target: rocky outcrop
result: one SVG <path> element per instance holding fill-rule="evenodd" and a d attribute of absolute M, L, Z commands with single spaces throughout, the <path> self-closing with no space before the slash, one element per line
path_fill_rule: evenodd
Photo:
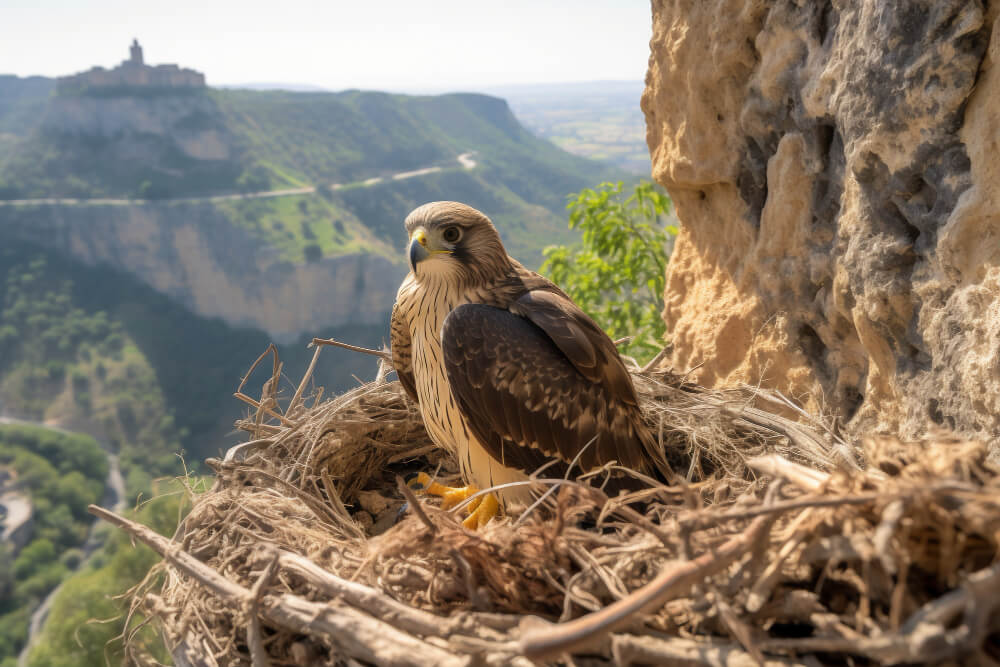
<path fill-rule="evenodd" d="M 108 159 L 129 161 L 154 160 L 168 164 L 172 152 L 185 159 L 226 161 L 235 158 L 234 139 L 223 123 L 216 101 L 204 90 L 186 94 L 163 95 L 73 96 L 55 96 L 47 106 L 42 121 L 42 129 L 48 135 L 63 141 L 65 137 L 83 137 L 104 147 Z"/>
<path fill-rule="evenodd" d="M 38 205 L 4 208 L 4 233 L 10 237 L 32 242 L 63 253 L 90 265 L 103 264 L 126 272 L 205 317 L 218 317 L 232 325 L 244 325 L 262 329 L 280 342 L 288 342 L 326 327 L 353 324 L 384 324 L 407 267 L 374 253 L 345 254 L 302 264 L 285 261 L 210 203 L 148 203 L 141 205 L 101 205 L 79 206 Z"/>
<path fill-rule="evenodd" d="M 9 545 L 14 556 L 29 542 L 34 526 L 34 509 L 30 498 L 27 494 L 17 491 L 8 491 L 0 493 L 0 546 Z"/>
<path fill-rule="evenodd" d="M 995 158 L 1000 130 L 1000 4 L 954 0 L 860 1 L 654 0 L 652 50 L 643 101 L 654 178 L 669 190 L 682 223 L 668 275 L 664 315 L 673 347 L 672 360 L 708 385 L 760 381 L 829 414 L 836 414 L 849 429 L 893 430 L 912 436 L 935 425 L 995 441 L 1000 439 L 1000 167 Z"/>

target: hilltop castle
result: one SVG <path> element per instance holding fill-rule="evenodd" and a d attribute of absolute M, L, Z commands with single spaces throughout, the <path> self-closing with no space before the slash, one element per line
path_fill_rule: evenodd
<path fill-rule="evenodd" d="M 174 64 L 165 64 L 150 66 L 144 63 L 142 47 L 134 39 L 130 49 L 130 57 L 115 68 L 108 70 L 101 67 L 94 67 L 87 71 L 57 79 L 57 91 L 62 94 L 108 91 L 119 89 L 141 88 L 148 89 L 196 89 L 206 87 L 204 74 L 191 69 L 183 69 Z"/>

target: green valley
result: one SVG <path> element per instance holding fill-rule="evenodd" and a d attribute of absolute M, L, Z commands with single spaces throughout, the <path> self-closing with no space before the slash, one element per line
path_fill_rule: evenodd
<path fill-rule="evenodd" d="M 505 98 L 520 121 L 533 132 L 573 154 L 610 163 L 634 173 L 648 176 L 651 170 L 650 157 L 645 139 L 646 127 L 640 101 L 644 85 L 642 81 L 601 81 L 539 85 L 509 86 L 491 89 L 491 93 Z"/>
<path fill-rule="evenodd" d="M 179 471 L 174 453 L 187 452 L 193 466 L 206 456 L 219 455 L 224 437 L 242 410 L 231 396 L 251 361 L 272 342 L 264 332 L 201 318 L 127 275 L 106 267 L 89 267 L 29 244 L 13 241 L 0 249 L 0 322 L 0 399 L 6 411 L 24 418 L 59 423 L 101 434 L 123 457 L 123 465 L 138 477 L 127 485 L 132 493 L 148 488 L 150 477 Z M 330 391 L 342 391 L 355 383 L 351 376 L 370 377 L 376 368 L 373 360 L 340 350 L 326 350 L 315 377 Z M 387 336 L 387 324 L 378 326 L 355 325 L 315 330 L 316 335 L 338 337 L 349 342 L 366 342 Z M 291 383 L 304 371 L 312 353 L 306 338 L 278 347 Z"/>
<path fill-rule="evenodd" d="M 63 580 L 83 557 L 81 550 L 90 520 L 86 510 L 87 504 L 101 501 L 108 464 L 97 442 L 88 436 L 65 434 L 30 426 L 0 425 L 0 468 L 15 471 L 18 491 L 28 497 L 34 508 L 34 523 L 30 540 L 15 554 L 9 544 L 0 543 L 0 665 L 6 666 L 20 650 L 28 631 L 30 611 L 41 602 L 47 592 Z"/>
<path fill-rule="evenodd" d="M 11 91 L 11 101 L 0 108 L 4 152 L 0 153 L 0 200 L 67 198 L 111 198 L 158 200 L 315 187 L 328 203 L 320 219 L 346 218 L 385 230 L 383 236 L 397 242 L 400 214 L 429 199 L 444 197 L 476 204 L 495 217 L 507 241 L 540 261 L 538 233 L 550 241 L 566 239 L 563 211 L 566 195 L 583 187 L 623 176 L 624 172 L 568 154 L 523 129 L 502 99 L 476 94 L 411 96 L 365 91 L 314 93 L 202 89 L 169 96 L 139 91 L 124 95 L 59 95 L 39 82 L 0 76 L 0 89 Z M 455 158 L 468 152 L 475 155 L 475 168 L 463 168 Z M 393 175 L 432 168 L 438 171 L 407 179 L 393 179 Z M 320 244 L 325 254 L 339 252 L 350 245 Z M 513 222 L 521 218 L 533 220 L 531 235 Z M 359 184 L 380 178 L 379 186 L 370 191 Z M 333 184 L 352 184 L 356 187 L 326 191 Z M 300 258 L 308 239 L 300 239 L 296 249 Z M 264 229 L 264 241 L 281 236 Z M 398 201 L 398 206 L 382 204 L 385 199 Z"/>

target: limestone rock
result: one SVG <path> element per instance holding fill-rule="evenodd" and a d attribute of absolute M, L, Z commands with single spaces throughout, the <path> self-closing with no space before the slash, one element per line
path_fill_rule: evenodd
<path fill-rule="evenodd" d="M 231 325 L 259 327 L 280 342 L 289 342 L 331 326 L 384 323 L 395 300 L 396 289 L 408 270 L 403 259 L 391 260 L 376 252 L 344 254 L 302 264 L 284 260 L 212 204 L 164 202 L 141 205 L 97 205 L 74 207 L 69 215 L 63 207 L 42 204 L 5 209 L 5 234 L 57 251 L 89 265 L 105 265 L 128 273 L 205 317 L 219 317 Z"/>
<path fill-rule="evenodd" d="M 998 442 L 1000 431 L 1000 165 L 995 158 L 1000 131 L 1000 2 L 945 0 L 834 0 L 654 0 L 651 54 L 643 101 L 654 178 L 671 192 L 682 225 L 668 272 L 664 315 L 673 346 L 672 361 L 681 370 L 701 364 L 692 375 L 706 385 L 760 381 L 828 414 L 836 414 L 849 430 L 876 429 L 915 435 L 935 425 Z"/>
<path fill-rule="evenodd" d="M 59 140 L 69 137 L 79 137 L 104 143 L 104 159 L 133 163 L 169 164 L 170 152 L 195 160 L 229 160 L 234 158 L 234 138 L 221 121 L 217 103 L 209 96 L 202 93 L 152 96 L 54 96 L 46 108 L 41 126 L 46 134 Z"/>

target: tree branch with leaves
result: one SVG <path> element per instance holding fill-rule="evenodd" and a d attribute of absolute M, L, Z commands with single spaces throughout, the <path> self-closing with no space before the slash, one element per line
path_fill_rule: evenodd
<path fill-rule="evenodd" d="M 549 246 L 544 251 L 545 260 L 540 271 L 563 288 L 579 306 L 599 323 L 612 338 L 633 337 L 620 351 L 635 358 L 641 363 L 651 358 L 662 348 L 665 326 L 661 318 L 666 267 L 677 229 L 670 216 L 670 201 L 667 195 L 651 183 L 639 183 L 629 195 L 622 182 L 601 184 L 597 189 L 586 189 L 568 198 L 569 226 L 582 232 L 581 242 L 570 246 Z"/>

